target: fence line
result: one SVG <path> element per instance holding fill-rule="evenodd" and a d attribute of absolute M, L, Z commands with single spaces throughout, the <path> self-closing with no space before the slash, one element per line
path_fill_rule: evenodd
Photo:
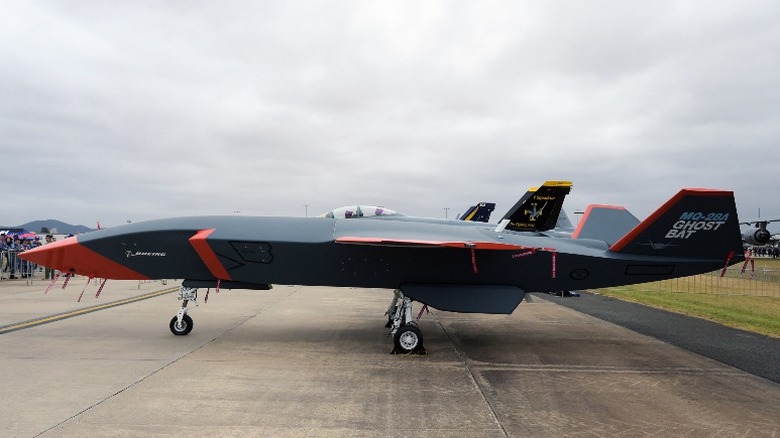
<path fill-rule="evenodd" d="M 11 250 L 4 250 L 0 252 L 0 281 L 12 279 L 26 279 L 29 285 L 31 283 L 35 276 L 39 266 L 18 257 L 19 251 Z"/>
<path fill-rule="evenodd" d="M 720 271 L 710 273 L 640 284 L 633 287 L 643 291 L 654 291 L 663 292 L 745 296 L 755 296 L 780 298 L 780 271 L 771 269 L 758 269 L 754 272 L 747 270 L 743 273 L 741 268 L 730 267 L 722 278 Z"/>

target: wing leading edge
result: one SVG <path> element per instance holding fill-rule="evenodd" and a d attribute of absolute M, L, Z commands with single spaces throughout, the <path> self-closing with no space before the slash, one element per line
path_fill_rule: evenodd
<path fill-rule="evenodd" d="M 466 241 L 448 241 L 428 240 L 374 237 L 345 236 L 335 239 L 336 243 L 343 244 L 381 246 L 412 247 L 434 247 L 463 248 L 489 250 L 507 250 L 514 251 L 526 248 L 519 245 L 494 242 Z"/>

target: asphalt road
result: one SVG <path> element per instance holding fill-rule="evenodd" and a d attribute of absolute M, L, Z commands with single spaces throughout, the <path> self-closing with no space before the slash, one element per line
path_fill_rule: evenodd
<path fill-rule="evenodd" d="M 780 339 L 770 337 L 724 326 L 707 320 L 696 318 L 596 294 L 583 292 L 580 297 L 558 297 L 546 294 L 535 294 L 558 304 L 655 338 L 770 380 L 780 383 Z"/>

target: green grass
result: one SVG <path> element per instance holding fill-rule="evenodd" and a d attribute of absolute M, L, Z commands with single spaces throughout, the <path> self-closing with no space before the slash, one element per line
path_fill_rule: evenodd
<path fill-rule="evenodd" d="M 604 295 L 639 303 L 691 316 L 699 317 L 733 327 L 780 338 L 780 260 L 756 259 L 756 277 L 752 280 L 748 274 L 740 275 L 741 264 L 734 266 L 727 277 L 721 279 L 719 275 L 704 275 L 644 284 L 602 289 L 594 292 Z"/>
<path fill-rule="evenodd" d="M 780 300 L 772 297 L 762 297 L 731 295 L 716 295 L 635 290 L 635 286 L 600 289 L 600 294 L 664 309 L 675 312 L 711 320 L 729 326 L 780 338 Z"/>
<path fill-rule="evenodd" d="M 780 259 L 762 258 L 754 259 L 755 263 L 755 267 L 757 271 L 764 269 L 771 270 L 776 272 L 780 272 Z M 731 267 L 740 267 L 741 269 L 742 264 L 738 264 Z"/>

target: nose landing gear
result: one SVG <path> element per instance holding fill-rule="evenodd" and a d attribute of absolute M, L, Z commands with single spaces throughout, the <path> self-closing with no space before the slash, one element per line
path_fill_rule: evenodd
<path fill-rule="evenodd" d="M 172 318 L 169 324 L 169 328 L 173 334 L 181 336 L 189 334 L 193 328 L 193 319 L 187 314 L 189 301 L 196 301 L 197 297 L 197 289 L 182 286 L 179 291 L 179 295 L 178 299 L 182 301 L 182 304 L 176 316 Z"/>

